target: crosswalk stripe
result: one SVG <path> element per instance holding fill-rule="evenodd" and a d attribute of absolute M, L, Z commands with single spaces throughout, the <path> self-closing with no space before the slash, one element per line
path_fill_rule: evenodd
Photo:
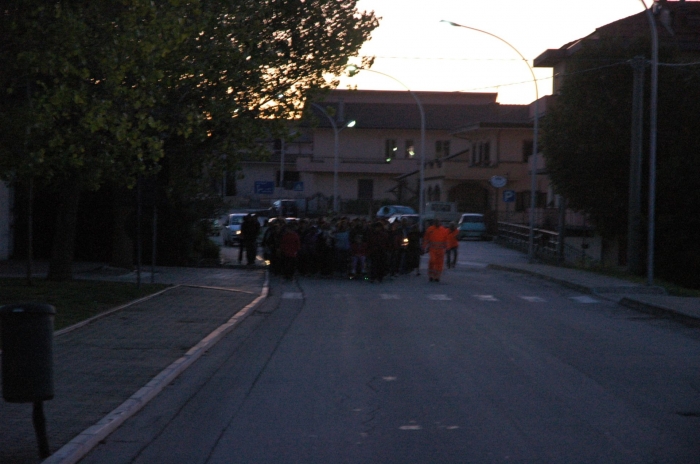
<path fill-rule="evenodd" d="M 495 302 L 500 301 L 492 295 L 472 295 L 476 298 L 482 301 L 488 301 Z"/>
<path fill-rule="evenodd" d="M 379 295 L 381 299 L 386 300 L 396 299 L 396 300 L 400 299 L 399 295 L 395 294 L 385 294 L 383 293 Z"/>
<path fill-rule="evenodd" d="M 427 298 L 434 301 L 450 301 L 451 299 L 450 297 L 444 294 L 431 294 L 427 295 Z"/>
<path fill-rule="evenodd" d="M 596 299 L 589 296 L 584 295 L 582 296 L 571 297 L 569 298 L 577 302 L 585 304 L 597 303 L 600 301 Z"/>
<path fill-rule="evenodd" d="M 540 297 L 534 296 L 520 296 L 520 298 L 529 302 L 537 303 L 542 302 L 546 302 L 546 300 Z"/>
<path fill-rule="evenodd" d="M 302 293 L 294 292 L 284 292 L 282 296 L 282 299 L 303 299 L 303 295 Z"/>

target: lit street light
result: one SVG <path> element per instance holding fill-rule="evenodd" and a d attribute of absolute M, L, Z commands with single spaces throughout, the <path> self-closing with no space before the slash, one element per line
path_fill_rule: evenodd
<path fill-rule="evenodd" d="M 339 132 L 346 127 L 353 127 L 357 124 L 355 120 L 351 120 L 344 124 L 342 128 L 338 128 L 336 123 L 332 117 L 319 105 L 315 103 L 311 103 L 311 105 L 322 113 L 328 120 L 330 122 L 334 132 L 334 166 L 333 189 L 333 210 L 336 215 L 339 211 L 338 206 L 338 179 L 339 157 Z"/>
<path fill-rule="evenodd" d="M 529 239 L 528 256 L 531 263 L 534 259 L 534 231 L 536 202 L 537 180 L 537 164 L 538 142 L 538 127 L 539 113 L 538 106 L 539 94 L 536 76 L 532 67 L 518 49 L 502 38 L 494 34 L 478 29 L 449 21 L 443 20 L 441 21 L 453 26 L 468 29 L 488 35 L 499 40 L 507 45 L 519 55 L 530 71 L 535 89 L 534 114 L 533 151 L 532 155 L 531 182 L 531 194 L 529 222 Z"/>
<path fill-rule="evenodd" d="M 382 75 L 391 79 L 398 83 L 406 89 L 415 101 L 418 107 L 420 115 L 421 135 L 420 161 L 419 180 L 419 208 L 418 212 L 419 216 L 419 223 L 421 227 L 423 223 L 424 209 L 424 179 L 425 157 L 425 116 L 422 104 L 416 94 L 407 86 L 402 82 L 394 77 L 385 73 L 370 69 L 362 68 L 352 65 L 351 65 L 346 68 L 351 76 L 356 74 L 361 71 L 367 71 Z"/>

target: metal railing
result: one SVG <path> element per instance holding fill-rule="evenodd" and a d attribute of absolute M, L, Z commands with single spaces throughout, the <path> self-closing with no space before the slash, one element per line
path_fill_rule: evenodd
<path fill-rule="evenodd" d="M 579 265 L 586 267 L 599 264 L 599 261 L 587 255 L 585 248 L 578 248 L 564 243 L 560 243 L 560 238 L 559 233 L 544 229 L 535 228 L 534 255 L 537 259 L 553 262 L 562 263 L 564 262 Z M 497 240 L 507 246 L 525 251 L 529 251 L 529 241 L 530 229 L 528 225 L 519 224 L 504 222 L 497 222 Z"/>

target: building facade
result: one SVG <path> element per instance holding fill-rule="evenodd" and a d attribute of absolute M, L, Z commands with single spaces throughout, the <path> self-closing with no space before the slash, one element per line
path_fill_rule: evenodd
<path fill-rule="evenodd" d="M 237 180 L 237 205 L 260 206 L 280 198 L 306 199 L 310 206 L 330 209 L 336 190 L 341 212 L 347 212 L 348 205 L 363 202 L 368 204 L 397 203 L 418 207 L 421 161 L 425 161 L 424 178 L 424 201 L 455 201 L 462 211 L 486 212 L 498 209 L 501 192 L 489 187 L 491 176 L 504 176 L 508 182 L 506 188 L 515 191 L 513 209 L 529 202 L 529 163 L 533 139 L 532 111 L 528 105 L 502 105 L 496 102 L 497 93 L 430 92 L 334 90 L 323 100 L 312 104 L 306 118 L 289 130 L 294 135 L 285 142 L 277 141 L 272 147 L 270 159 L 264 162 L 244 162 Z M 263 193 L 255 187 L 263 184 L 275 187 Z M 425 117 L 425 131 L 421 130 L 421 107 Z M 285 182 L 280 183 L 281 173 Z M 329 119 L 333 119 L 336 131 Z"/>

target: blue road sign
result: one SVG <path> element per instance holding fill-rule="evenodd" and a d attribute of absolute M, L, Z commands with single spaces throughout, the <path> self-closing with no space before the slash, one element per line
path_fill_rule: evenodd
<path fill-rule="evenodd" d="M 516 196 L 516 194 L 514 190 L 504 190 L 503 193 L 503 202 L 507 203 L 511 202 L 515 202 Z"/>
<path fill-rule="evenodd" d="M 274 193 L 275 183 L 272 181 L 254 181 L 254 188 L 256 194 L 271 195 Z"/>
<path fill-rule="evenodd" d="M 304 191 L 304 185 L 303 181 L 295 181 L 293 185 L 293 191 L 295 191 L 299 192 Z"/>

